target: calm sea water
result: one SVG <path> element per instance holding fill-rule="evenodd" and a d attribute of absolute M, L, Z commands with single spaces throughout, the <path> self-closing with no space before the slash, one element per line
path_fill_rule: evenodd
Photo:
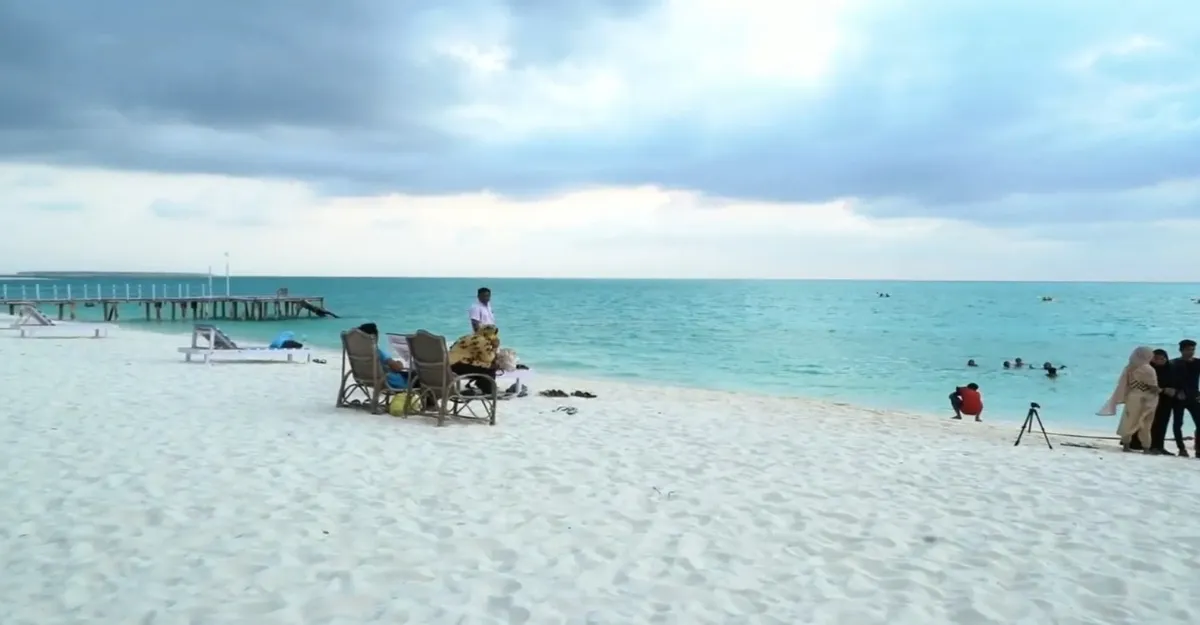
<path fill-rule="evenodd" d="M 234 294 L 266 294 L 284 285 L 295 295 L 322 295 L 341 319 L 221 324 L 232 335 L 265 340 L 288 328 L 313 345 L 337 349 L 339 330 L 370 320 L 386 331 L 402 332 L 423 328 L 455 338 L 469 330 L 466 312 L 479 285 L 494 289 L 494 307 L 505 344 L 518 350 L 522 360 L 544 370 L 584 377 L 601 376 L 635 381 L 837 399 L 870 406 L 944 413 L 952 387 L 972 381 L 982 385 L 989 419 L 1022 419 L 1030 401 L 1039 402 L 1050 424 L 1112 428 L 1115 422 L 1091 416 L 1109 392 L 1132 347 L 1142 343 L 1174 350 L 1179 338 L 1198 336 L 1200 285 L 1165 284 L 969 283 L 798 281 L 668 281 L 469 279 L 270 278 L 233 278 Z M 1018 357 L 1037 364 L 1047 361 L 1068 365 L 1056 381 L 1036 371 L 1003 371 L 1001 361 Z M 90 279 L 89 288 L 150 290 L 150 284 L 167 284 L 173 294 L 181 280 Z M 123 312 L 122 323 L 138 328 L 186 331 L 184 323 L 145 323 L 133 308 Z M 43 297 L 57 285 L 61 296 L 69 283 L 77 296 L 85 281 L 40 281 Z M 33 281 L 0 281 L 12 296 L 24 286 L 32 295 Z M 197 295 L 206 279 L 186 284 Z M 964 367 L 971 357 L 981 365 L 976 370 Z"/>

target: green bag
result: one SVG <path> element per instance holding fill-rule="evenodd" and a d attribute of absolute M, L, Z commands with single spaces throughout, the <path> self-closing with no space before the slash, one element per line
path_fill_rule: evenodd
<path fill-rule="evenodd" d="M 419 394 L 415 393 L 402 392 L 393 396 L 389 404 L 389 415 L 397 417 L 405 416 L 407 406 L 407 413 L 415 413 L 421 411 L 421 398 Z"/>

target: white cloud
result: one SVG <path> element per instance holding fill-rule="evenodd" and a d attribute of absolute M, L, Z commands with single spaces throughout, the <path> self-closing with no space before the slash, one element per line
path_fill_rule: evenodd
<path fill-rule="evenodd" d="M 1197 269 L 1177 259 L 1200 232 L 1200 219 L 1144 224 L 1133 211 L 1124 221 L 1036 230 L 992 228 L 946 219 L 872 219 L 858 211 L 869 208 L 850 198 L 819 205 L 787 205 L 720 200 L 653 188 L 603 189 L 581 191 L 539 201 L 517 202 L 483 194 L 428 198 L 399 196 L 324 199 L 302 184 L 195 175 L 179 176 L 49 168 L 40 166 L 0 166 L 0 193 L 6 208 L 0 215 L 0 271 L 43 269 L 203 271 L 230 251 L 237 272 L 255 274 L 603 277 L 994 279 L 1195 280 Z M 1123 202 L 1158 201 L 1173 189 L 1193 192 L 1196 182 L 1123 193 Z M 1047 200 L 1034 196 L 1012 200 L 1036 205 Z"/>
<path fill-rule="evenodd" d="M 777 108 L 791 106 L 786 96 L 818 87 L 833 67 L 841 39 L 840 18 L 855 4 L 849 0 L 812 0 L 740 2 L 729 0 L 667 0 L 661 7 L 634 22 L 595 19 L 584 32 L 576 33 L 572 55 L 552 64 L 516 65 L 511 52 L 516 43 L 503 14 L 484 12 L 470 21 L 449 26 L 442 36 L 434 36 L 433 49 L 467 69 L 468 101 L 447 111 L 441 123 L 452 131 L 464 132 L 490 142 L 527 140 L 543 134 L 581 129 L 622 128 L 671 118 L 684 109 L 716 125 L 742 126 L 748 116 L 778 113 Z"/>

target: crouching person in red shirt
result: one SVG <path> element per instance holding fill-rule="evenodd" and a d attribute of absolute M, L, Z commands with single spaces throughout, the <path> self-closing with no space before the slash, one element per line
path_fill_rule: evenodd
<path fill-rule="evenodd" d="M 957 387 L 955 391 L 949 395 L 951 405 L 955 412 L 953 419 L 961 420 L 964 414 L 975 417 L 975 422 L 981 422 L 981 416 L 983 409 L 983 402 L 979 387 L 976 383 L 970 383 L 964 387 Z"/>

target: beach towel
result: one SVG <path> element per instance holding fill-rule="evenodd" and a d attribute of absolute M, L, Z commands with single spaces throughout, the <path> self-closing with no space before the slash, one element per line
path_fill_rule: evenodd
<path fill-rule="evenodd" d="M 501 348 L 497 353 L 494 363 L 494 367 L 499 370 L 507 372 L 515 371 L 519 362 L 515 350 L 508 348 Z"/>
<path fill-rule="evenodd" d="M 449 350 L 449 360 L 451 365 L 462 364 L 478 367 L 490 368 L 494 366 L 497 351 L 500 347 L 500 341 L 497 327 L 490 325 L 483 325 L 475 333 L 463 336 L 456 340 Z"/>

